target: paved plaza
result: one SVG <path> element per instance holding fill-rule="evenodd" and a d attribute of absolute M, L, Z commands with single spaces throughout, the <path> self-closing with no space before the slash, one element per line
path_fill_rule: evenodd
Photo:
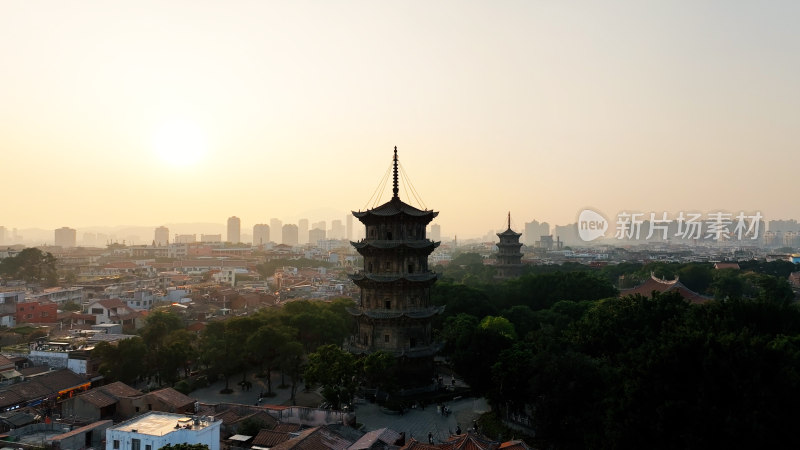
<path fill-rule="evenodd" d="M 445 404 L 452 413 L 443 416 L 435 404 L 423 408 L 413 408 L 405 410 L 403 414 L 385 412 L 375 403 L 371 403 L 359 398 L 354 404 L 357 422 L 363 425 L 363 431 L 369 431 L 385 427 L 401 432 L 405 432 L 407 439 L 412 437 L 423 442 L 427 442 L 429 431 L 436 443 L 444 441 L 460 427 L 465 432 L 481 414 L 490 410 L 485 399 L 461 398 Z M 280 374 L 274 374 L 272 384 L 275 396 L 263 398 L 259 404 L 259 393 L 267 391 L 265 380 L 250 375 L 246 378 L 253 384 L 251 390 L 242 390 L 237 383 L 241 381 L 241 375 L 230 377 L 229 385 L 233 392 L 229 394 L 220 394 L 225 385 L 225 381 L 217 381 L 206 387 L 192 392 L 188 395 L 202 403 L 237 403 L 253 405 L 287 405 L 290 397 L 289 388 L 280 388 Z M 324 399 L 316 392 L 304 392 L 302 384 L 297 393 L 297 403 L 302 406 L 317 407 Z"/>

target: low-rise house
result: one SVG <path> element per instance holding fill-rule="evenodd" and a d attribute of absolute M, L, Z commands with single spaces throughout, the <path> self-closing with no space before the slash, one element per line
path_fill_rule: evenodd
<path fill-rule="evenodd" d="M 62 405 L 62 415 L 65 417 L 73 417 L 95 421 L 103 419 L 114 419 L 118 414 L 117 409 L 120 399 L 141 396 L 142 392 L 121 382 L 115 382 L 107 385 L 96 387 L 71 398 L 66 400 Z"/>
<path fill-rule="evenodd" d="M 188 417 L 184 415 L 159 412 L 151 412 L 107 428 L 106 433 L 106 450 L 134 449 L 147 450 L 156 450 L 168 445 L 187 444 L 200 444 L 208 446 L 209 450 L 220 450 L 220 422 L 216 421 L 212 417 L 202 416 Z"/>
<path fill-rule="evenodd" d="M 58 309 L 57 304 L 49 301 L 24 301 L 26 302 L 17 303 L 16 308 L 15 320 L 17 324 L 27 323 L 36 324 L 48 324 L 57 322 L 58 318 Z"/>

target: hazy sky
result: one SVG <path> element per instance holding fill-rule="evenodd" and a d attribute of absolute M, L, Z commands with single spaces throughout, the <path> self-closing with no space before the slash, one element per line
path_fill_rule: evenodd
<path fill-rule="evenodd" d="M 760 211 L 768 218 L 800 218 L 797 191 L 800 163 L 800 2 L 794 1 L 392 1 L 128 1 L 8 1 L 0 3 L 0 160 L 3 182 L 0 224 L 8 228 L 215 222 L 239 215 L 244 229 L 275 216 L 289 222 L 318 209 L 344 213 L 370 206 L 369 201 L 391 161 L 393 146 L 398 145 L 401 163 L 427 207 L 438 210 L 443 235 L 475 236 L 503 227 L 509 210 L 516 230 L 534 218 L 560 224 L 574 222 L 580 209 L 591 207 L 610 215 L 622 210 L 654 211 L 711 210 Z M 400 197 L 417 206 L 402 189 Z M 329 214 L 311 220 L 339 218 Z"/>

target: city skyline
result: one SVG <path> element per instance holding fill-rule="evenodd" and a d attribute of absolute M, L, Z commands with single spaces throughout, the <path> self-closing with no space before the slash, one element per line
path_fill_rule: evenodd
<path fill-rule="evenodd" d="M 222 223 L 231 216 L 241 217 L 243 231 L 276 217 L 286 222 L 344 219 L 349 212 L 374 207 L 371 197 L 390 164 L 392 148 L 398 146 L 400 163 L 413 184 L 401 179 L 400 197 L 414 206 L 436 210 L 443 235 L 475 238 L 503 228 L 508 210 L 518 232 L 532 219 L 558 224 L 574 223 L 580 211 L 590 207 L 612 218 L 618 211 L 759 211 L 766 220 L 800 218 L 800 205 L 787 199 L 796 184 L 797 112 L 800 108 L 800 32 L 794 24 L 800 5 L 793 2 L 754 3 L 713 1 L 697 4 L 621 1 L 565 4 L 537 2 L 337 3 L 288 3 L 140 2 L 128 4 L 91 3 L 80 10 L 52 0 L 5 4 L 0 24 L 0 48 L 8 69 L 0 73 L 0 143 L 7 192 L 0 225 L 10 229 L 116 226 L 158 226 L 170 223 Z M 321 207 L 329 214 L 307 214 Z M 391 197 L 386 187 L 380 201 Z"/>

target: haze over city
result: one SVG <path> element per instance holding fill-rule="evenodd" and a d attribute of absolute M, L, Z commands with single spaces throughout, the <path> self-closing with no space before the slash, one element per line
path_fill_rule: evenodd
<path fill-rule="evenodd" d="M 223 223 L 235 214 L 246 228 L 276 217 L 285 222 L 343 219 L 351 211 L 375 206 L 372 196 L 390 164 L 394 145 L 398 146 L 400 162 L 424 204 L 417 203 L 402 180 L 400 196 L 415 206 L 437 210 L 443 235 L 470 238 L 503 228 L 509 210 L 516 230 L 532 219 L 558 224 L 572 223 L 587 206 L 612 216 L 619 211 L 758 211 L 767 219 L 800 218 L 800 204 L 788 200 L 797 183 L 800 94 L 800 36 L 796 25 L 800 4 L 793 2 L 515 2 L 173 2 L 140 1 L 127 3 L 30 1 L 5 3 L 0 14 L 0 131 L 5 191 L 0 224 L 8 229 L 117 226 L 151 227 L 177 223 Z M 381 201 L 392 195 L 386 186 Z"/>

